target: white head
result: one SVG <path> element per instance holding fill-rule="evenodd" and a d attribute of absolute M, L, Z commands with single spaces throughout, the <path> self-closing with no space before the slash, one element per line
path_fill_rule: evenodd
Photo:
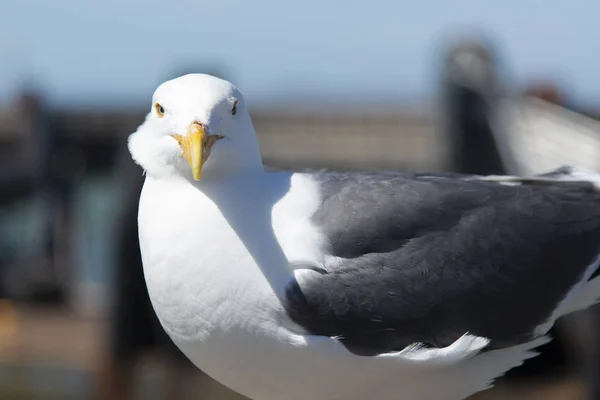
<path fill-rule="evenodd" d="M 133 159 L 152 177 L 182 176 L 189 179 L 214 179 L 250 169 L 262 168 L 260 152 L 255 132 L 242 94 L 235 86 L 228 82 L 209 75 L 201 74 L 190 74 L 163 83 L 156 90 L 153 96 L 151 109 L 142 125 L 129 138 L 128 146 Z"/>

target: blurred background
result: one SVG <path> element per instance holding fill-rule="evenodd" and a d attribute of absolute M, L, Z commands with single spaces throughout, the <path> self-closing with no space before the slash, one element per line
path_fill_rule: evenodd
<path fill-rule="evenodd" d="M 571 163 L 600 172 L 600 27 L 600 3 L 591 0 L 417 1 L 324 2 L 238 1 L 148 1 L 3 0 L 0 17 L 0 399 L 242 399 L 193 368 L 164 335 L 148 301 L 138 250 L 136 216 L 142 172 L 130 159 L 125 142 L 150 109 L 152 92 L 162 81 L 190 72 L 210 73 L 232 81 L 246 94 L 266 165 L 278 168 L 384 169 L 499 174 L 532 174 Z M 541 349 L 542 355 L 502 378 L 496 388 L 475 397 L 479 400 L 522 399 L 600 399 L 600 312 L 592 309 L 565 319 L 552 331 L 555 341 Z"/>

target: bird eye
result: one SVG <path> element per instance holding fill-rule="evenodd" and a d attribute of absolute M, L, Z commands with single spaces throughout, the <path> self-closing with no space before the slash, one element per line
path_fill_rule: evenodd
<path fill-rule="evenodd" d="M 158 103 L 155 104 L 155 109 L 156 113 L 160 118 L 164 117 L 165 111 L 164 107 Z"/>
<path fill-rule="evenodd" d="M 232 115 L 236 115 L 237 111 L 237 105 L 238 101 L 237 98 L 234 102 L 231 112 Z"/>

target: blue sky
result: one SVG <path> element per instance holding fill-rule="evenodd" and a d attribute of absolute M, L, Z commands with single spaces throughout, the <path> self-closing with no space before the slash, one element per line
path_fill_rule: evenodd
<path fill-rule="evenodd" d="M 513 78 L 518 81 L 534 77 L 561 78 L 576 100 L 600 102 L 600 2 L 593 0 L 508 0 L 330 1 L 307 0 L 301 1 L 217 0 L 213 1 L 123 0 L 84 1 L 78 0 L 4 0 L 0 20 L 0 99 L 7 99 L 26 80 L 32 78 L 41 85 L 52 103 L 81 105 L 111 102 L 116 105 L 149 101 L 149 97 L 157 84 L 181 68 L 225 67 L 229 78 L 245 92 L 251 102 L 266 103 L 294 97 L 315 98 L 337 101 L 375 99 L 385 97 L 407 99 L 429 97 L 435 89 L 436 59 L 441 41 L 462 29 L 483 29 L 497 40 Z"/>

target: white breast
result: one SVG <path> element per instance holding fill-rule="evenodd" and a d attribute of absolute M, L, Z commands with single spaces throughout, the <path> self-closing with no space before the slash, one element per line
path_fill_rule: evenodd
<path fill-rule="evenodd" d="M 243 242 L 232 225 L 232 216 L 226 217 L 210 198 L 186 182 L 158 180 L 148 177 L 141 195 L 139 211 L 139 234 L 144 270 L 151 301 L 163 327 L 172 339 L 197 366 L 226 385 L 256 385 L 257 381 L 265 378 L 263 371 L 281 368 L 280 354 L 286 348 L 296 349 L 305 345 L 304 339 L 287 331 L 282 325 L 285 314 L 258 262 L 268 263 L 274 260 L 271 255 L 274 251 L 258 251 L 262 246 L 273 245 L 255 237 Z M 314 241 L 303 239 L 299 231 L 306 233 L 314 227 L 307 223 L 273 223 L 265 227 L 255 217 L 263 213 L 257 206 L 258 198 L 245 197 L 248 204 L 242 212 L 249 217 L 250 228 L 278 231 L 288 244 L 284 253 L 317 254 L 307 250 Z M 307 203 L 288 200 L 269 210 L 274 219 L 284 218 L 290 221 L 298 218 Z M 256 360 L 255 352 L 265 358 Z"/>
<path fill-rule="evenodd" d="M 147 178 L 140 201 L 139 219 L 140 243 L 145 275 L 152 304 L 164 328 L 173 340 L 199 368 L 225 385 L 255 400 L 277 400 L 332 399 L 357 400 L 374 396 L 383 400 L 419 399 L 426 400 L 458 400 L 487 386 L 491 380 L 529 356 L 528 350 L 540 343 L 528 343 L 513 349 L 490 352 L 471 358 L 481 347 L 480 338 L 464 338 L 447 348 L 434 351 L 410 351 L 376 357 L 356 357 L 331 338 L 296 334 L 286 329 L 284 313 L 272 287 L 286 276 L 264 276 L 279 273 L 270 263 L 303 261 L 318 262 L 327 244 L 308 218 L 318 205 L 318 191 L 310 181 L 299 175 L 289 182 L 287 195 L 264 207 L 259 197 L 279 192 L 271 187 L 260 188 L 256 182 L 252 183 L 258 194 L 240 198 L 240 193 L 222 193 L 225 201 L 232 195 L 231 204 L 241 208 L 230 210 L 227 215 L 211 199 L 188 183 Z M 274 241 L 281 246 L 280 253 L 273 251 Z"/>
<path fill-rule="evenodd" d="M 158 181 L 147 177 L 141 196 L 139 212 L 139 225 L 140 245 L 149 294 L 158 316 L 166 331 L 174 338 L 200 340 L 216 330 L 227 329 L 244 322 L 252 316 L 262 314 L 255 312 L 256 303 L 244 301 L 247 297 L 256 299 L 268 296 L 266 284 L 255 281 L 260 279 L 256 264 L 214 204 L 199 191 L 182 182 Z M 227 243 L 225 250 L 216 243 Z"/>

